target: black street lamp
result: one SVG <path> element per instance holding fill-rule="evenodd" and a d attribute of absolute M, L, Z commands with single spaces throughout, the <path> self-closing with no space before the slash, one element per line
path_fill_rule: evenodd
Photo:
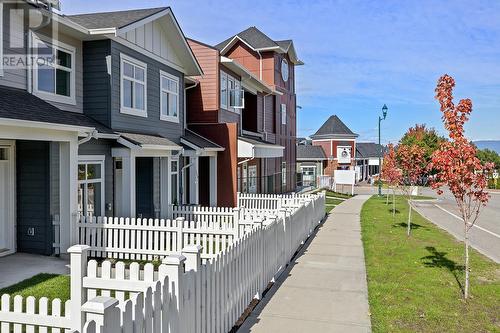
<path fill-rule="evenodd" d="M 388 108 L 385 104 L 384 104 L 382 108 L 382 113 L 383 117 L 379 116 L 378 128 L 379 138 L 378 142 L 379 146 L 379 167 L 378 188 L 378 195 L 381 196 L 382 194 L 381 171 L 382 173 L 382 161 L 381 163 L 382 158 L 382 154 L 381 135 L 381 121 L 386 119 Z"/>

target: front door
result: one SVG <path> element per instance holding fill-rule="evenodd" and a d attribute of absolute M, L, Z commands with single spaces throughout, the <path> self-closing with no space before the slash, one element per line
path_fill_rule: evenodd
<path fill-rule="evenodd" d="M 136 160 L 136 211 L 137 217 L 144 218 L 154 218 L 154 200 L 153 193 L 154 189 L 153 185 L 154 181 L 153 168 L 153 157 L 137 157 Z"/>
<path fill-rule="evenodd" d="M 199 157 L 198 173 L 199 191 L 199 204 L 202 206 L 210 206 L 210 172 L 211 172 L 210 168 L 209 157 Z"/>
<path fill-rule="evenodd" d="M 49 255 L 53 254 L 53 233 L 52 222 L 50 216 L 50 181 L 49 158 L 49 142 L 27 141 L 17 141 L 16 146 L 16 157 L 17 209 L 17 250 L 20 252 Z"/>
<path fill-rule="evenodd" d="M 14 195 L 14 151 L 13 147 L 10 143 L 0 141 L 0 256 L 9 254 L 15 251 L 15 236 L 14 232 L 15 228 L 14 215 L 15 206 Z"/>

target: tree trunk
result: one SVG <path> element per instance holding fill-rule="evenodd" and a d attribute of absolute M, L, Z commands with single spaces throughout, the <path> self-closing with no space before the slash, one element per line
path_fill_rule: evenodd
<path fill-rule="evenodd" d="M 409 210 L 408 219 L 407 235 L 410 236 L 411 228 L 411 218 L 412 208 L 411 199 L 408 199 Z"/>
<path fill-rule="evenodd" d="M 387 192 L 386 195 L 386 205 L 390 204 L 389 203 L 389 192 Z"/>
<path fill-rule="evenodd" d="M 464 295 L 464 299 L 467 299 L 469 295 L 469 278 L 470 280 L 469 273 L 469 234 L 467 226 L 467 222 L 464 222 L 464 233 L 465 253 L 465 278 Z"/>
<path fill-rule="evenodd" d="M 393 209 L 392 214 L 394 218 L 395 215 L 396 206 L 395 199 L 395 190 L 393 187 Z"/>

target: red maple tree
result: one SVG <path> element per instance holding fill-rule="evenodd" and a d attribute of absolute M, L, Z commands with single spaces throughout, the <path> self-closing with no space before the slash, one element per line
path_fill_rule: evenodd
<path fill-rule="evenodd" d="M 414 187 L 417 186 L 425 170 L 425 149 L 415 144 L 409 145 L 399 144 L 396 153 L 397 159 L 402 173 L 400 182 L 403 192 L 407 198 L 409 208 L 408 219 L 407 234 L 409 237 L 411 230 L 412 202 L 412 192 Z"/>
<path fill-rule="evenodd" d="M 393 198 L 392 202 L 393 204 L 393 217 L 395 214 L 395 208 L 396 210 L 395 201 L 395 191 L 401 182 L 402 176 L 402 172 L 398 165 L 396 156 L 396 152 L 393 144 L 389 144 L 387 153 L 385 154 L 383 159 L 382 178 L 389 186 L 392 190 Z M 387 194 L 387 199 L 388 201 L 389 194 Z"/>
<path fill-rule="evenodd" d="M 442 142 L 438 150 L 433 153 L 429 169 L 433 168 L 437 172 L 431 186 L 438 191 L 439 195 L 443 193 L 442 187 L 447 186 L 455 198 L 464 226 L 465 260 L 465 275 L 464 298 L 469 298 L 469 279 L 470 275 L 469 260 L 469 231 L 473 227 L 479 216 L 481 209 L 488 202 L 489 196 L 485 189 L 487 185 L 487 175 L 494 166 L 490 163 L 483 165 L 476 155 L 476 148 L 464 135 L 464 125 L 469 119 L 472 109 L 472 101 L 468 99 L 461 99 L 456 107 L 453 102 L 453 89 L 455 85 L 454 79 L 448 75 L 444 75 L 438 81 L 436 89 L 436 98 L 439 102 L 445 129 L 448 131 L 449 141 Z"/>

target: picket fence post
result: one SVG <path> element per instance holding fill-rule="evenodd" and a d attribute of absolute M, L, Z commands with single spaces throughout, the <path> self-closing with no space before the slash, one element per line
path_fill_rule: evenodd
<path fill-rule="evenodd" d="M 182 303 L 183 296 L 182 293 L 182 282 L 185 268 L 184 267 L 187 258 L 181 254 L 174 254 L 168 256 L 162 260 L 162 264 L 160 267 L 160 275 L 162 279 L 167 275 L 171 290 L 172 303 L 169 308 L 170 328 L 170 333 L 184 332 L 182 325 L 183 312 Z"/>
<path fill-rule="evenodd" d="M 176 249 L 179 254 L 181 253 L 183 242 L 183 227 L 185 219 L 184 217 L 179 217 L 175 219 L 177 224 L 177 249 Z"/>
<path fill-rule="evenodd" d="M 120 310 L 117 306 L 119 302 L 117 299 L 103 296 L 99 296 L 87 302 L 82 306 L 81 311 L 86 313 L 86 320 L 95 322 L 98 333 L 121 333 L 120 314 Z"/>
<path fill-rule="evenodd" d="M 70 255 L 70 286 L 71 306 L 70 313 L 72 326 L 71 329 L 81 331 L 85 323 L 85 319 L 82 314 L 81 307 L 87 300 L 87 294 L 83 286 L 83 279 L 87 274 L 87 263 L 90 246 L 84 245 L 74 245 L 67 250 Z"/>
<path fill-rule="evenodd" d="M 240 208 L 238 207 L 236 207 L 232 209 L 233 211 L 233 219 L 234 237 L 234 241 L 235 241 L 240 238 Z"/>
<path fill-rule="evenodd" d="M 259 251 L 257 254 L 258 259 L 257 261 L 257 265 L 256 269 L 258 270 L 258 290 L 254 298 L 261 300 L 263 297 L 263 293 L 265 289 L 264 282 L 264 243 L 263 222 L 263 218 L 255 218 L 253 222 L 261 237 L 259 237 Z"/>
<path fill-rule="evenodd" d="M 201 251 L 203 247 L 200 245 L 187 245 L 189 246 L 185 246 L 182 250 L 182 255 L 186 258 L 185 263 L 185 270 L 186 272 L 192 270 L 196 272 L 200 270 L 201 264 L 201 256 L 200 258 Z"/>

